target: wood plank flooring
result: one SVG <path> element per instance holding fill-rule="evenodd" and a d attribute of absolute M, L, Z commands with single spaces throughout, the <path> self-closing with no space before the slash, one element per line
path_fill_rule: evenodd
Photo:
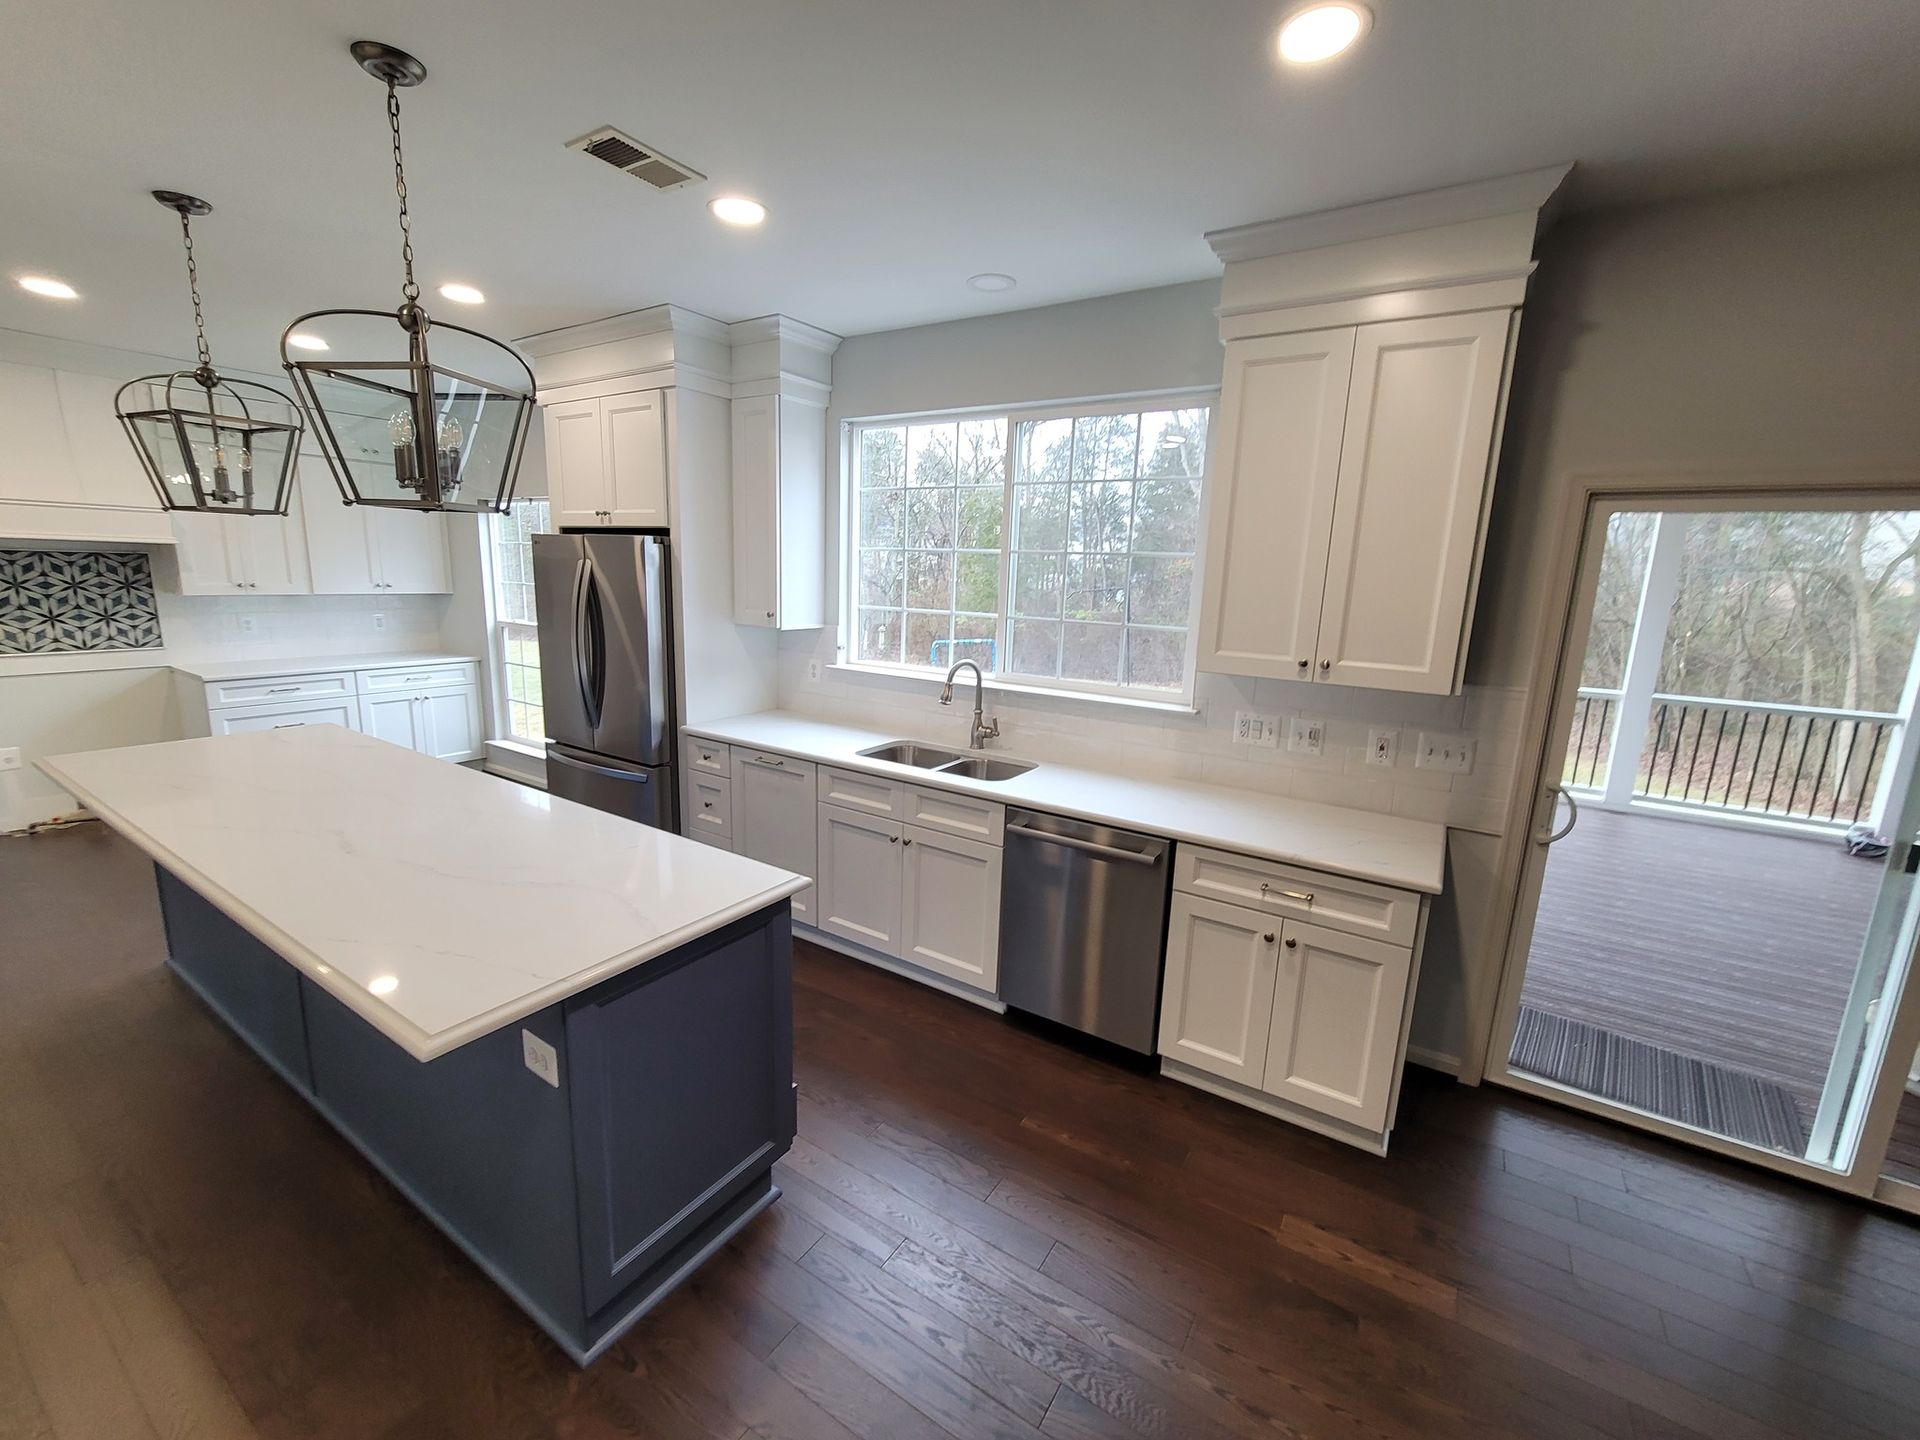
<path fill-rule="evenodd" d="M 1391 1158 L 1378 1160 L 1083 1054 L 911 983 L 803 946 L 795 968 L 801 1139 L 780 1169 L 784 1198 L 594 1367 L 581 1372 L 165 972 L 149 867 L 130 848 L 95 826 L 0 845 L 0 1437 L 355 1437 L 664 1437 L 668 1440 L 1053 1440 L 1553 1436 L 1553 1440 L 1913 1436 L 1920 1413 L 1920 1231 L 1894 1216 L 1527 1101 L 1413 1072 Z"/>

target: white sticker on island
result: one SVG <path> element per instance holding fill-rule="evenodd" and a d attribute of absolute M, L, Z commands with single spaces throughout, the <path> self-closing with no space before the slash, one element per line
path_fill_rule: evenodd
<path fill-rule="evenodd" d="M 522 1032 L 524 1061 L 527 1068 L 553 1087 L 558 1088 L 560 1084 L 557 1054 L 555 1047 L 523 1028 Z"/>

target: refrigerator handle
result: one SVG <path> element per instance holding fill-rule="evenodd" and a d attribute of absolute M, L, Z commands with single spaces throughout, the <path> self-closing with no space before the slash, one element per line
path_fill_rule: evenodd
<path fill-rule="evenodd" d="M 589 729 L 596 728 L 598 723 L 597 709 L 590 682 L 590 662 L 588 646 L 588 564 L 584 557 L 577 562 L 574 580 L 573 609 L 574 668 L 576 683 Z"/>

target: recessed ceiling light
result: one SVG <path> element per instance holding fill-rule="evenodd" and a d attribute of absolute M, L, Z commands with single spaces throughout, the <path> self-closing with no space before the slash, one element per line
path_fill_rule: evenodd
<path fill-rule="evenodd" d="M 327 341 L 317 336 L 302 332 L 296 332 L 287 336 L 287 343 L 296 348 L 311 351 L 325 351 L 330 348 Z"/>
<path fill-rule="evenodd" d="M 47 298 L 62 300 L 73 300 L 78 298 L 78 292 L 71 286 L 59 280 L 42 276 L 28 275 L 18 279 L 19 286 L 31 293 Z"/>
<path fill-rule="evenodd" d="M 440 296 L 456 303 L 474 305 L 485 302 L 485 294 L 477 288 L 463 283 L 454 282 L 445 284 L 439 287 Z"/>
<path fill-rule="evenodd" d="M 758 202 L 742 196 L 720 196 L 709 202 L 709 209 L 716 218 L 727 224 L 738 226 L 757 226 L 765 220 L 766 208 Z"/>
<path fill-rule="evenodd" d="M 1283 22 L 1276 40 L 1281 59 L 1297 64 L 1316 63 L 1343 53 L 1365 34 L 1371 23 L 1371 13 L 1365 6 L 1346 0 L 1334 0 L 1334 3 L 1316 3 L 1296 11 Z"/>
<path fill-rule="evenodd" d="M 966 283 L 971 288 L 977 291 L 990 293 L 1003 292 L 1015 288 L 1017 282 L 1014 276 L 998 272 L 986 272 L 970 276 Z"/>

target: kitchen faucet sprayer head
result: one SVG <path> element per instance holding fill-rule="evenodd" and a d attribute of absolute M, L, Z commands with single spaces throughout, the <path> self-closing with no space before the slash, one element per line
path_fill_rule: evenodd
<path fill-rule="evenodd" d="M 949 680 L 943 687 L 939 697 L 939 703 L 944 706 L 950 705 L 953 697 L 951 681 Z"/>

